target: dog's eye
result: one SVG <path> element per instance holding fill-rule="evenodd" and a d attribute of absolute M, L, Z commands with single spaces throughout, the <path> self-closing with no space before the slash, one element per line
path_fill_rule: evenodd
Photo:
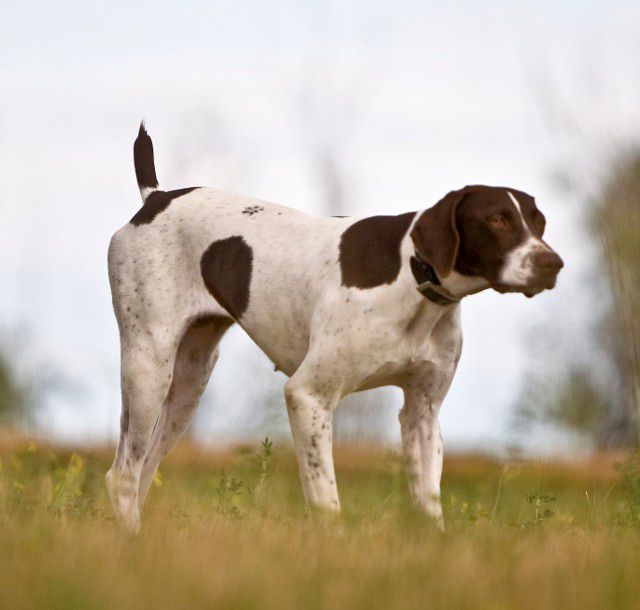
<path fill-rule="evenodd" d="M 495 214 L 490 216 L 488 220 L 489 224 L 494 228 L 499 229 L 505 228 L 507 225 L 507 220 L 503 215 L 499 214 Z"/>

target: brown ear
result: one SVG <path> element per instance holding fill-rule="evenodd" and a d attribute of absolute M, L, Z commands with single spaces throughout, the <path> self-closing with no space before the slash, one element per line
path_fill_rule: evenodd
<path fill-rule="evenodd" d="M 439 277 L 446 277 L 451 273 L 454 267 L 459 245 L 459 236 L 455 220 L 456 209 L 467 193 L 467 188 L 450 192 L 433 206 L 422 213 L 416 222 L 410 234 L 418 254 L 429 264 L 433 267 Z"/>

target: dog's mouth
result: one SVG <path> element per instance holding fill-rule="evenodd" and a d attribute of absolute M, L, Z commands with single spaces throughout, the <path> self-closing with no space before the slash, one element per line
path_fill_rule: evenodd
<path fill-rule="evenodd" d="M 499 283 L 500 282 L 491 283 L 491 287 L 498 292 L 503 294 L 508 293 L 523 293 L 527 298 L 531 298 L 546 290 L 554 289 L 556 282 L 555 276 L 531 283 L 525 286 L 516 286 Z"/>
<path fill-rule="evenodd" d="M 522 293 L 528 298 L 532 298 L 546 289 L 548 288 L 544 287 L 538 287 L 532 288 L 534 287 L 530 288 L 529 288 L 522 290 Z"/>

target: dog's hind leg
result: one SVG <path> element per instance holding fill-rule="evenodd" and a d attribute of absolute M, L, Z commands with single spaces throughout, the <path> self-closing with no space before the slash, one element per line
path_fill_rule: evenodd
<path fill-rule="evenodd" d="M 218 344 L 225 332 L 234 323 L 231 318 L 214 315 L 210 315 L 197 318 L 189 324 L 181 339 L 176 355 L 171 385 L 162 406 L 160 417 L 155 427 L 150 445 L 143 466 L 138 494 L 138 505 L 141 512 L 148 491 L 161 460 L 175 445 L 189 425 L 195 413 L 201 395 L 205 388 L 218 357 Z"/>
<path fill-rule="evenodd" d="M 173 340 L 168 338 L 166 332 L 158 333 L 148 331 L 138 333 L 133 337 L 123 337 L 121 349 L 121 376 L 123 409 L 121 419 L 121 437 L 114 462 L 106 477 L 106 483 L 116 515 L 130 530 L 136 532 L 139 528 L 138 494 L 139 480 L 145 457 L 149 449 L 153 430 L 160 414 L 162 404 L 171 385 L 176 346 Z"/>

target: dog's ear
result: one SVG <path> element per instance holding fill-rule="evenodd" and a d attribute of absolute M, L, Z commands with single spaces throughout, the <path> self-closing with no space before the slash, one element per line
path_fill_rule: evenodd
<path fill-rule="evenodd" d="M 433 206 L 422 213 L 416 222 L 411 232 L 411 237 L 418 254 L 429 264 L 433 267 L 439 277 L 446 277 L 451 273 L 454 267 L 459 247 L 459 235 L 456 224 L 456 208 L 468 193 L 468 186 L 460 190 L 450 192 Z"/>

